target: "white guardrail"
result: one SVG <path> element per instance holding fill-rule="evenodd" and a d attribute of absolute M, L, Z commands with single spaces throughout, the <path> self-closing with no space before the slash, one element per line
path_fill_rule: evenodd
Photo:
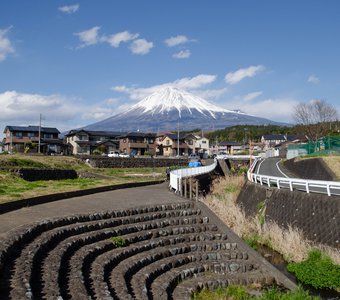
<path fill-rule="evenodd" d="M 254 173 L 256 166 L 260 159 L 261 158 L 256 158 L 249 169 L 247 173 L 248 180 L 263 185 L 265 184 L 269 187 L 286 188 L 291 190 L 289 191 L 293 191 L 294 189 L 304 191 L 307 193 L 325 193 L 329 196 L 334 195 L 340 195 L 340 182 L 331 181 L 309 180 L 302 179 L 296 178 L 277 177 L 265 175 Z"/>
<path fill-rule="evenodd" d="M 208 173 L 212 171 L 216 168 L 217 164 L 217 163 L 216 159 L 213 164 L 206 166 L 196 167 L 186 168 L 174 170 L 170 172 L 170 188 L 174 189 L 176 192 L 180 192 L 180 188 L 181 188 L 180 182 L 182 178 L 195 176 L 204 174 Z"/>

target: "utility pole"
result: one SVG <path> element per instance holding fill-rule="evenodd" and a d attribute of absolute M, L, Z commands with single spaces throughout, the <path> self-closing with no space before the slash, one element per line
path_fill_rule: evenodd
<path fill-rule="evenodd" d="M 179 153 L 179 119 L 178 121 L 178 125 L 177 140 L 177 152 L 178 158 L 180 154 Z"/>
<path fill-rule="evenodd" d="M 41 150 L 40 152 L 41 142 L 41 122 L 42 116 L 40 112 L 39 117 L 39 134 L 38 139 L 39 137 L 38 146 L 38 152 L 40 155 Z"/>

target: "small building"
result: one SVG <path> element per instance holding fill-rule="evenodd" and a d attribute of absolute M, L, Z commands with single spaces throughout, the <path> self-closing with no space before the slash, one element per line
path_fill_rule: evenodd
<path fill-rule="evenodd" d="M 27 153 L 38 152 L 48 154 L 54 153 L 59 154 L 64 151 L 64 147 L 63 140 L 59 138 L 60 131 L 56 128 L 49 127 L 29 126 L 13 126 L 7 125 L 4 130 L 5 137 L 3 141 L 3 150 L 12 153 Z M 39 143 L 40 145 L 40 152 L 39 149 Z"/>
<path fill-rule="evenodd" d="M 69 131 L 69 133 L 65 135 L 66 142 L 71 148 L 71 153 L 75 155 L 91 155 L 96 150 L 101 153 L 106 154 L 112 151 L 119 151 L 119 138 L 122 134 L 121 132 L 105 131 L 96 131 L 90 130 L 80 129 L 78 130 L 73 130 Z"/>
<path fill-rule="evenodd" d="M 206 155 L 210 155 L 210 152 L 209 139 L 205 138 L 206 137 L 194 136 L 196 137 L 195 144 L 195 153 L 196 153 L 203 157 Z"/>
<path fill-rule="evenodd" d="M 166 135 L 157 136 L 157 155 L 167 156 L 188 155 L 189 151 L 189 145 L 185 142 L 187 139 L 187 143 L 190 139 L 190 137 L 188 140 L 187 135 L 181 134 L 180 135 L 176 134 L 164 134 Z M 191 148 L 191 152 L 193 148 L 194 147 Z"/>
<path fill-rule="evenodd" d="M 137 155 L 143 155 L 147 154 L 154 155 L 156 154 L 156 134 L 154 133 L 131 132 L 130 132 L 128 133 L 120 136 L 119 139 L 119 150 L 124 153 L 129 154 L 133 153 Z"/>
<path fill-rule="evenodd" d="M 217 154 L 221 152 L 232 155 L 240 152 L 245 150 L 245 147 L 243 143 L 234 141 L 222 141 L 217 144 Z"/>
<path fill-rule="evenodd" d="M 273 147 L 286 141 L 286 136 L 283 134 L 270 134 L 268 135 L 263 135 L 261 138 L 261 142 L 263 146 L 263 150 L 267 150 Z"/>

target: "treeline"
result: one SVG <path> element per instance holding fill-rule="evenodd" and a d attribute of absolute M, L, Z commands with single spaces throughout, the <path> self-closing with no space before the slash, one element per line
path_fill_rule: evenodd
<path fill-rule="evenodd" d="M 233 141 L 242 142 L 247 141 L 250 139 L 254 141 L 259 141 L 262 135 L 273 134 L 298 134 L 299 130 L 295 127 L 282 126 L 272 125 L 239 125 L 235 126 L 229 127 L 223 129 L 205 133 L 204 136 L 208 138 L 211 141 L 218 141 L 216 142 L 225 141 Z"/>
<path fill-rule="evenodd" d="M 257 142 L 255 141 L 260 141 L 262 135 L 275 134 L 282 134 L 307 135 L 307 126 L 301 125 L 289 126 L 267 125 L 236 125 L 238 126 L 226 127 L 226 128 L 208 132 L 200 129 L 195 129 L 191 131 L 184 131 L 180 133 L 190 133 L 201 136 L 202 134 L 206 137 L 212 142 L 230 141 L 243 142 L 251 140 Z M 339 135 L 340 128 L 339 121 L 335 122 L 331 122 L 327 134 L 335 135 Z M 317 124 L 312 126 L 318 126 Z"/>

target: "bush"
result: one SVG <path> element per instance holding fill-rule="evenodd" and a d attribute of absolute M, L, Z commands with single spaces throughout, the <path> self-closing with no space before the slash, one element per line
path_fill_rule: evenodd
<path fill-rule="evenodd" d="M 299 281 L 304 284 L 309 285 L 317 289 L 336 289 L 340 288 L 340 266 L 334 264 L 328 256 L 324 255 L 318 250 L 312 250 L 309 254 L 307 260 L 299 263 L 289 263 L 287 268 L 290 272 L 294 273 Z"/>
<path fill-rule="evenodd" d="M 117 248 L 126 246 L 126 242 L 123 238 L 119 237 L 111 237 L 111 240 L 115 247 L 117 247 Z"/>

